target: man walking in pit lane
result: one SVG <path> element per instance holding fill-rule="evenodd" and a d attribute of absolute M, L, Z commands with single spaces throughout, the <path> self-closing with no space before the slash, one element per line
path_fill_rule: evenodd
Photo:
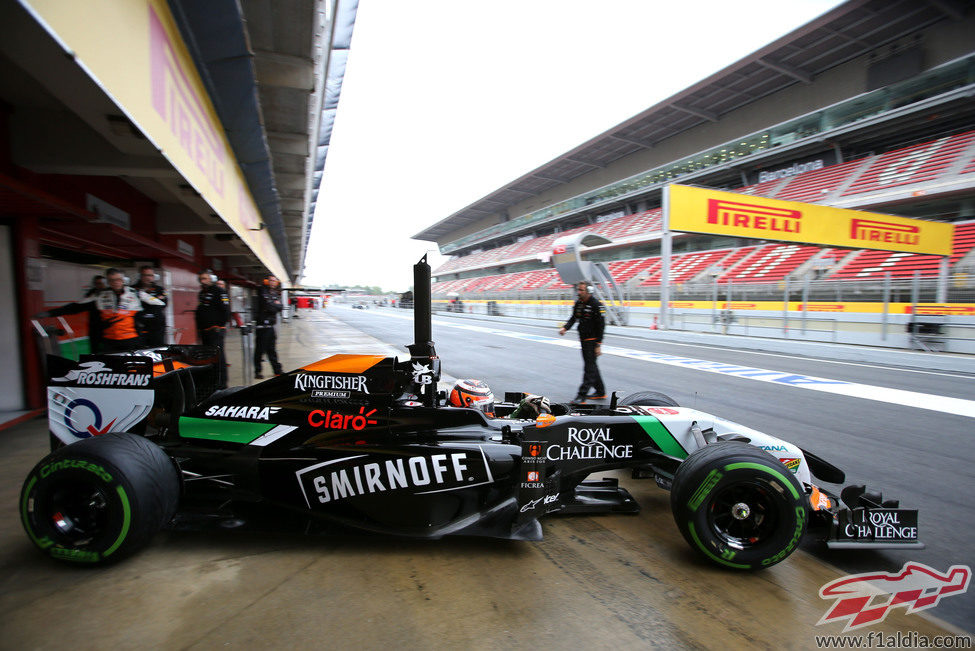
<path fill-rule="evenodd" d="M 231 317 L 229 297 L 217 284 L 217 277 L 208 269 L 199 274 L 200 291 L 198 295 L 199 302 L 195 317 L 200 344 L 217 347 L 218 353 L 218 366 L 217 389 L 227 388 L 227 374 L 226 361 L 223 348 L 227 324 Z"/>
<path fill-rule="evenodd" d="M 152 266 L 146 265 L 141 267 L 139 279 L 132 287 L 135 291 L 141 291 L 161 301 L 161 305 L 152 304 L 143 302 L 143 308 L 136 318 L 136 325 L 146 347 L 161 347 L 166 345 L 165 336 L 166 321 L 165 312 L 165 307 L 167 303 L 167 294 L 165 289 L 156 282 L 158 276 Z"/>
<path fill-rule="evenodd" d="M 280 375 L 283 371 L 282 367 L 277 358 L 275 325 L 279 314 L 283 309 L 279 288 L 281 282 L 273 275 L 269 275 L 264 278 L 262 286 L 258 290 L 255 300 L 254 310 L 256 326 L 254 361 L 255 379 L 263 379 L 262 371 L 262 358 L 266 354 L 274 375 Z"/>
<path fill-rule="evenodd" d="M 571 317 L 558 331 L 561 337 L 577 322 L 584 365 L 583 378 L 574 401 L 583 403 L 587 399 L 604 399 L 606 395 L 605 387 L 597 365 L 597 358 L 601 353 L 601 343 L 605 326 L 604 309 L 600 301 L 593 296 L 591 286 L 586 282 L 581 282 L 576 285 L 578 297 L 574 305 Z M 593 394 L 587 395 L 590 388 L 594 390 Z"/>
<path fill-rule="evenodd" d="M 80 301 L 39 313 L 35 317 L 39 318 L 91 311 L 97 315 L 100 341 L 98 352 L 105 353 L 127 352 L 141 348 L 144 344 L 136 327 L 136 315 L 143 309 L 143 305 L 157 306 L 164 305 L 162 301 L 142 291 L 125 286 L 125 278 L 121 271 L 111 267 L 106 272 L 108 288 L 90 294 Z"/>

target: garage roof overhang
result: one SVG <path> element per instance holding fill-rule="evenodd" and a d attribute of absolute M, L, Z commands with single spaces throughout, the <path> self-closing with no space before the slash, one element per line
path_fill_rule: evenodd
<path fill-rule="evenodd" d="M 219 119 L 274 252 L 289 276 L 300 275 L 306 242 L 344 73 L 344 54 L 349 48 L 358 0 L 214 0 L 203 3 L 184 0 L 166 0 Z M 42 23 L 30 0 L 0 3 L 0 107 L 10 115 L 11 164 L 39 175 L 102 176 L 119 177 L 156 204 L 158 233 L 202 235 L 205 239 L 233 234 L 229 225 L 128 116 L 101 84 L 90 76 L 81 60 Z M 265 269 L 257 254 L 245 246 L 240 249 L 255 277 Z M 14 199 L 7 187 L 5 197 L 23 208 L 23 199 Z M 167 257 L 170 252 L 160 249 L 153 257 Z M 70 213 L 78 208 L 60 206 Z M 23 214 L 36 214 L 28 207 Z"/>
<path fill-rule="evenodd" d="M 32 216 L 38 218 L 40 241 L 63 248 L 66 244 L 72 248 L 108 257 L 123 259 L 140 259 L 173 258 L 193 262 L 193 256 L 113 224 L 99 223 L 97 233 L 89 226 L 99 221 L 99 215 L 41 191 L 8 176 L 0 174 L 0 205 L 5 213 L 20 216 Z"/>

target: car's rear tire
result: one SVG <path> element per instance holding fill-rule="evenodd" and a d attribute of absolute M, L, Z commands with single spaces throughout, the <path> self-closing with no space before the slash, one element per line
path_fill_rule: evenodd
<path fill-rule="evenodd" d="M 714 563 L 736 569 L 753 570 L 771 566 L 787 557 L 797 548 L 807 524 L 807 499 L 800 483 L 784 465 L 767 453 L 746 443 L 734 441 L 711 443 L 692 453 L 678 468 L 675 474 L 671 494 L 671 504 L 674 517 L 680 531 L 692 548 Z"/>
<path fill-rule="evenodd" d="M 618 405 L 666 406 L 673 407 L 679 407 L 677 401 L 664 393 L 653 391 L 644 391 L 628 395 L 619 401 Z"/>
<path fill-rule="evenodd" d="M 103 564 L 116 561 L 141 548 L 175 513 L 180 490 L 179 474 L 175 465 L 161 448 L 141 436 L 125 433 L 111 433 L 82 440 L 52 452 L 35 466 L 24 481 L 20 503 L 22 524 L 34 544 L 45 553 L 55 559 L 82 564 Z"/>

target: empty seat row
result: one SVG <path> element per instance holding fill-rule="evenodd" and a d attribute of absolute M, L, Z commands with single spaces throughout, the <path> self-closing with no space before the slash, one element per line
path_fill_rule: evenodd
<path fill-rule="evenodd" d="M 975 139 L 975 131 L 970 131 L 965 133 L 943 138 L 883 154 L 875 157 L 866 168 L 842 194 L 846 196 L 909 184 L 916 184 L 933 180 L 953 164 Z"/>
<path fill-rule="evenodd" d="M 874 250 L 855 250 L 824 248 L 788 243 L 771 243 L 757 246 L 677 254 L 672 257 L 670 272 L 671 282 L 705 281 L 716 278 L 719 283 L 757 283 L 782 281 L 815 257 L 827 279 L 881 279 L 888 273 L 894 278 L 909 278 L 917 272 L 923 277 L 934 277 L 940 273 L 941 256 Z M 456 280 L 441 281 L 433 284 L 434 295 L 443 295 L 449 292 L 479 293 L 493 291 L 565 290 L 571 288 L 562 282 L 554 268 L 533 271 L 499 274 Z M 641 287 L 658 286 L 661 280 L 661 259 L 655 256 L 609 262 L 607 266 L 616 283 L 620 285 L 632 282 Z M 975 221 L 956 225 L 953 252 L 949 259 L 949 266 L 958 263 L 975 248 Z"/>

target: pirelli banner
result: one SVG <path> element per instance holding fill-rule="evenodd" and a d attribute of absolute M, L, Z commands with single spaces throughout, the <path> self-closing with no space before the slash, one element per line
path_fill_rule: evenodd
<path fill-rule="evenodd" d="M 887 250 L 947 256 L 952 254 L 953 224 L 914 219 L 806 203 L 779 200 L 673 184 L 669 186 L 669 230 L 674 231 L 709 233 L 760 239 L 775 240 L 851 248 Z"/>

